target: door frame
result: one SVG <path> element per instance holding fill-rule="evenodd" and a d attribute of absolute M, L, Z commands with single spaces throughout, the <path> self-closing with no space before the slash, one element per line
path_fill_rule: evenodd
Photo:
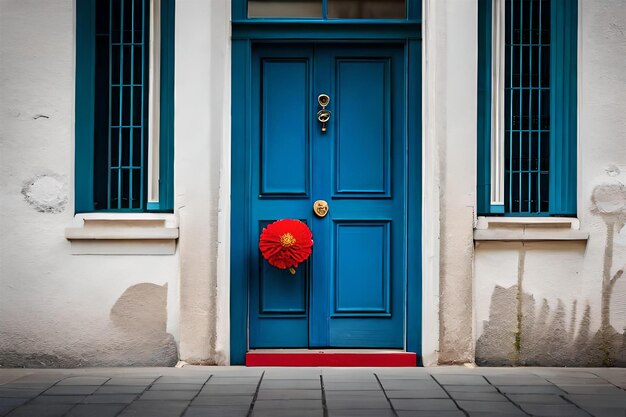
<path fill-rule="evenodd" d="M 391 43 L 404 45 L 406 76 L 405 104 L 406 118 L 405 130 L 407 141 L 405 175 L 406 179 L 407 265 L 405 308 L 405 350 L 420 355 L 422 344 L 422 191 L 422 102 L 421 98 L 422 82 L 422 61 L 421 24 L 416 21 L 402 21 L 398 23 L 346 23 L 312 22 L 304 20 L 275 22 L 259 21 L 232 21 L 232 80 L 231 135 L 231 211 L 230 278 L 230 365 L 243 365 L 248 347 L 249 261 L 248 263 L 250 204 L 249 187 L 252 181 L 250 169 L 252 65 L 252 52 L 254 43 L 331 42 L 352 43 Z"/>

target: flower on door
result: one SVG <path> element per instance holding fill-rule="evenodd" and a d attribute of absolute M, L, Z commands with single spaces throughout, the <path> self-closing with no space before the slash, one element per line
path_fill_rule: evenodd
<path fill-rule="evenodd" d="M 311 231 L 306 224 L 298 220 L 290 219 L 284 219 L 273 222 L 263 229 L 259 241 L 259 248 L 264 258 L 273 266 L 280 269 L 288 269 L 291 274 L 295 274 L 297 266 L 308 259 L 312 251 L 313 240 Z"/>

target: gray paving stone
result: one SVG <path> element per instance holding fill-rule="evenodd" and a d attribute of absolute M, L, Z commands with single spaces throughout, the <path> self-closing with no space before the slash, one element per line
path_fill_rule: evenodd
<path fill-rule="evenodd" d="M 192 404 L 183 415 L 185 417 L 246 417 L 249 411 L 249 407 L 228 406 L 195 406 Z"/>
<path fill-rule="evenodd" d="M 518 414 L 516 413 L 524 414 L 520 409 L 513 404 L 509 402 L 504 402 L 468 401 L 457 401 L 458 406 L 462 409 L 469 412 L 484 412 L 505 413 Z"/>
<path fill-rule="evenodd" d="M 30 399 L 24 398 L 0 398 L 0 407 L 10 407 L 8 406 L 16 407 L 23 404 L 29 400 Z"/>
<path fill-rule="evenodd" d="M 522 409 L 530 414 L 534 416 L 549 417 L 589 417 L 590 414 L 571 404 L 563 405 L 550 405 L 528 404 L 523 404 Z"/>
<path fill-rule="evenodd" d="M 257 385 L 205 385 L 203 389 L 201 390 L 199 395 L 243 395 L 254 394 L 257 390 Z"/>
<path fill-rule="evenodd" d="M 257 399 L 261 400 L 272 399 L 314 399 L 321 400 L 322 396 L 321 390 L 289 389 L 262 389 L 264 390 L 259 390 L 258 394 Z"/>
<path fill-rule="evenodd" d="M 445 385 L 473 385 L 471 386 L 480 385 L 490 385 L 482 376 L 478 375 L 457 375 L 437 374 L 432 375 L 440 384 Z"/>
<path fill-rule="evenodd" d="M 611 395 L 622 396 L 626 397 L 626 391 L 620 389 L 612 385 L 596 385 L 592 386 L 586 385 L 563 385 L 558 387 L 570 394 L 602 395 Z"/>
<path fill-rule="evenodd" d="M 552 383 L 543 378 L 537 376 L 531 375 L 486 375 L 485 378 L 492 384 L 497 386 L 500 385 L 552 385 Z"/>
<path fill-rule="evenodd" d="M 33 399 L 30 404 L 38 404 L 42 405 L 47 404 L 77 404 L 82 402 L 87 396 L 82 395 L 78 396 L 64 395 L 43 395 Z"/>
<path fill-rule="evenodd" d="M 452 411 L 426 411 L 404 410 L 398 410 L 397 413 L 399 417 L 465 417 L 465 413 L 460 410 Z M 501 417 L 500 415 L 496 417 Z"/>
<path fill-rule="evenodd" d="M 156 384 L 169 383 L 198 384 L 202 385 L 208 381 L 210 375 L 185 376 L 184 376 L 163 375 L 154 382 Z"/>
<path fill-rule="evenodd" d="M 94 394 L 139 394 L 143 392 L 147 387 L 136 385 L 124 385 L 120 386 L 108 385 L 103 385 L 96 390 Z"/>
<path fill-rule="evenodd" d="M 105 386 L 111 386 L 109 385 L 118 386 L 141 386 L 146 387 L 150 385 L 157 379 L 156 377 L 152 378 L 145 378 L 117 377 L 113 377 L 105 383 Z"/>
<path fill-rule="evenodd" d="M 475 386 L 469 385 L 446 385 L 445 387 L 446 391 L 451 392 L 498 392 L 494 386 L 488 385 L 479 385 Z"/>
<path fill-rule="evenodd" d="M 593 407 L 589 407 L 584 409 L 589 412 L 591 415 L 599 417 L 624 417 L 626 414 L 626 410 L 620 409 L 611 408 Z"/>
<path fill-rule="evenodd" d="M 385 390 L 425 390 L 440 389 L 441 387 L 435 381 L 431 380 L 392 380 L 381 380 L 381 384 L 382 384 Z"/>
<path fill-rule="evenodd" d="M 521 411 L 511 413 L 493 412 L 468 412 L 469 417 L 520 417 L 524 416 L 524 417 L 528 416 L 528 414 L 520 410 Z"/>
<path fill-rule="evenodd" d="M 361 398 L 355 399 L 333 398 L 326 398 L 326 407 L 330 409 L 383 409 L 390 408 L 389 402 L 384 398 Z"/>
<path fill-rule="evenodd" d="M 553 386 L 536 385 L 534 386 L 499 386 L 498 389 L 502 392 L 506 394 L 565 394 L 565 392 L 557 387 Z"/>
<path fill-rule="evenodd" d="M 3 415 L 7 414 L 15 408 L 18 406 L 6 405 L 1 405 L 0 403 L 0 416 L 5 416 Z"/>
<path fill-rule="evenodd" d="M 85 398 L 83 402 L 86 404 L 129 404 L 137 398 L 137 394 L 103 394 L 101 395 L 95 394 Z"/>
<path fill-rule="evenodd" d="M 67 417 L 115 417 L 119 412 L 123 410 L 126 405 L 122 404 L 100 404 L 96 405 L 88 404 L 80 404 L 72 408 L 67 415 Z"/>
<path fill-rule="evenodd" d="M 396 414 L 389 408 L 385 409 L 372 409 L 368 410 L 362 409 L 355 410 L 335 409 L 328 409 L 328 417 L 396 417 Z"/>
<path fill-rule="evenodd" d="M 207 381 L 207 385 L 214 385 L 216 384 L 220 385 L 238 384 L 236 385 L 243 384 L 256 384 L 260 381 L 260 377 L 213 377 Z"/>
<path fill-rule="evenodd" d="M 324 388 L 326 391 L 343 390 L 347 390 L 351 391 L 356 390 L 366 391 L 375 390 L 381 390 L 380 385 L 376 382 L 372 381 L 354 382 L 344 382 L 328 381 L 324 381 Z"/>
<path fill-rule="evenodd" d="M 20 389 L 12 389 L 0 388 L 0 397 L 5 398 L 31 398 L 35 397 L 40 394 L 44 390 Z"/>
<path fill-rule="evenodd" d="M 460 392 L 451 392 L 450 394 L 453 399 L 459 401 L 490 401 L 501 402 L 499 401 L 507 402 L 509 401 L 505 396 L 499 393 L 495 392 L 482 393 L 480 392 L 476 393 Z"/>
<path fill-rule="evenodd" d="M 507 394 L 508 397 L 514 402 L 518 404 L 525 404 L 523 403 L 536 404 L 555 405 L 562 404 L 570 404 L 559 395 L 549 394 L 545 395 L 539 394 Z"/>
<path fill-rule="evenodd" d="M 556 385 L 607 385 L 607 381 L 605 379 L 597 377 L 578 378 L 574 377 L 546 377 L 547 380 Z"/>
<path fill-rule="evenodd" d="M 74 405 L 70 404 L 57 404 L 53 405 L 25 405 L 17 408 L 11 412 L 6 416 L 10 417 L 60 417 L 67 413 Z"/>
<path fill-rule="evenodd" d="M 80 377 L 69 377 L 59 381 L 56 385 L 58 386 L 69 385 L 101 385 L 107 382 L 111 378 L 107 377 L 87 376 L 82 376 Z"/>
<path fill-rule="evenodd" d="M 413 410 L 436 411 L 453 411 L 458 409 L 454 402 L 452 400 L 442 399 L 390 399 L 394 409 L 399 410 Z"/>
<path fill-rule="evenodd" d="M 193 391 L 147 391 L 142 394 L 139 398 L 140 401 L 162 401 L 171 400 L 190 401 L 198 394 L 198 390 Z"/>
<path fill-rule="evenodd" d="M 323 417 L 323 410 L 301 409 L 275 409 L 259 410 L 253 409 L 251 416 L 254 417 Z"/>
<path fill-rule="evenodd" d="M 148 391 L 194 391 L 192 390 L 198 391 L 203 388 L 204 384 L 193 384 L 183 383 L 179 384 L 173 383 L 160 383 L 158 384 L 156 383 L 150 387 Z"/>
<path fill-rule="evenodd" d="M 389 398 L 426 399 L 446 399 L 450 398 L 448 394 L 442 389 L 438 388 L 439 389 L 425 390 L 386 390 L 385 392 Z"/>
<path fill-rule="evenodd" d="M 331 398 L 340 399 L 349 399 L 372 398 L 386 398 L 385 394 L 382 390 L 374 391 L 360 391 L 338 390 L 333 391 L 325 391 L 325 395 L 326 399 L 333 399 Z"/>
<path fill-rule="evenodd" d="M 574 403 L 583 408 L 591 407 L 610 408 L 615 408 L 622 409 L 626 410 L 626 398 L 620 398 L 612 396 L 600 395 L 569 395 L 565 397 Z"/>
<path fill-rule="evenodd" d="M 58 385 L 52 387 L 45 391 L 42 395 L 89 395 L 96 391 L 100 386 L 88 385 L 72 385 L 58 386 Z"/>
<path fill-rule="evenodd" d="M 321 382 L 318 380 L 284 380 L 274 379 L 272 380 L 263 380 L 259 388 L 264 389 L 321 389 Z"/>
<path fill-rule="evenodd" d="M 185 401 L 137 401 L 130 404 L 119 416 L 122 417 L 129 417 L 131 416 L 136 417 L 179 417 L 187 407 L 189 403 Z"/>
<path fill-rule="evenodd" d="M 197 397 L 190 403 L 194 406 L 238 406 L 242 407 L 245 406 L 249 407 L 254 397 L 252 395 L 246 396 L 218 396 L 207 396 Z"/>
<path fill-rule="evenodd" d="M 266 410 L 299 409 L 321 410 L 323 405 L 321 400 L 257 400 L 252 410 Z"/>

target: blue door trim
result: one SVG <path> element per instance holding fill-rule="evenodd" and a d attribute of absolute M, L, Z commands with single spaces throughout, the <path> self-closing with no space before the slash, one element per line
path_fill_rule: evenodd
<path fill-rule="evenodd" d="M 413 26 L 412 35 L 408 36 L 406 32 L 387 37 L 375 37 L 379 32 L 369 32 L 369 36 L 359 30 L 353 32 L 343 29 L 324 33 L 329 36 L 321 36 L 317 33 L 294 33 L 295 25 L 290 29 L 283 24 L 267 25 L 267 29 L 273 27 L 275 37 L 271 36 L 268 29 L 239 30 L 240 25 L 233 23 L 232 60 L 232 131 L 231 146 L 232 158 L 231 181 L 231 257 L 230 326 L 231 365 L 243 365 L 248 347 L 248 308 L 249 294 L 247 278 L 249 274 L 248 250 L 250 243 L 248 239 L 251 174 L 250 170 L 251 110 L 251 69 L 252 47 L 254 41 L 271 39 L 321 41 L 347 40 L 377 42 L 401 41 L 405 47 L 407 71 L 407 89 L 405 98 L 407 106 L 407 165 L 407 254 L 406 328 L 405 347 L 407 351 L 421 354 L 422 315 L 421 310 L 421 205 L 422 201 L 421 166 L 421 48 L 420 24 Z"/>

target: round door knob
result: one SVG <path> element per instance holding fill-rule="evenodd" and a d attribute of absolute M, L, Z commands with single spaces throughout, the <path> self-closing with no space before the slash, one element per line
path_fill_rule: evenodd
<path fill-rule="evenodd" d="M 313 210 L 316 216 L 317 216 L 321 218 L 325 217 L 328 213 L 329 209 L 328 204 L 325 200 L 318 200 L 314 202 L 313 206 Z"/>

